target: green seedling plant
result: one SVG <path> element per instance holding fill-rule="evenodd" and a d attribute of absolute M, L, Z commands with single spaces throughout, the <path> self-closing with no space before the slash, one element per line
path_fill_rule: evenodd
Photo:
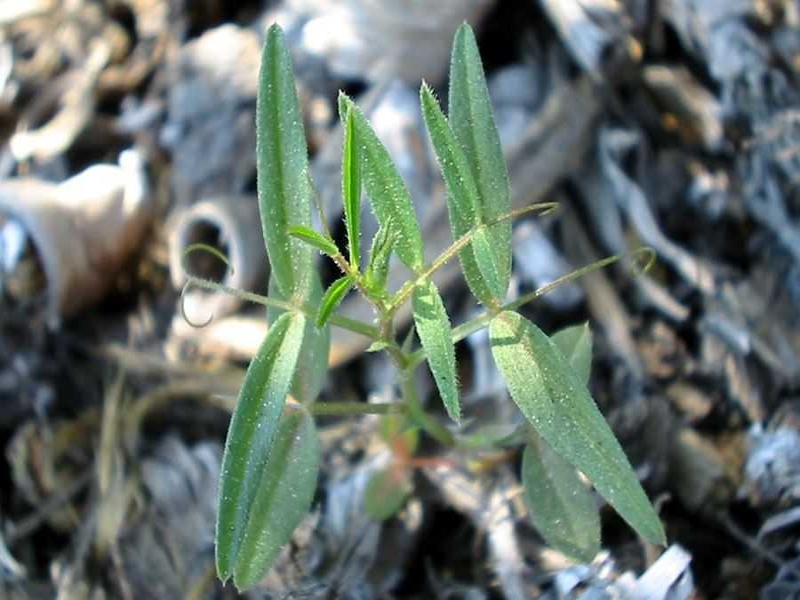
<path fill-rule="evenodd" d="M 321 214 L 322 232 L 312 228 L 312 206 L 323 212 L 310 179 L 307 150 L 290 57 L 281 30 L 274 25 L 267 34 L 260 71 L 257 111 L 258 196 L 265 244 L 272 272 L 268 297 L 232 289 L 188 274 L 188 285 L 225 290 L 268 307 L 269 331 L 247 370 L 230 424 L 222 463 L 216 536 L 216 564 L 219 577 L 247 590 L 263 578 L 314 501 L 320 459 L 315 417 L 323 415 L 379 415 L 381 436 L 395 456 L 385 469 L 376 472 L 366 489 L 365 508 L 376 520 L 392 517 L 412 491 L 411 470 L 437 458 L 414 458 L 420 433 L 430 436 L 444 448 L 464 451 L 503 440 L 463 432 L 454 344 L 480 329 L 487 328 L 494 360 L 527 424 L 512 437 L 524 446 L 521 476 L 533 524 L 548 543 L 576 559 L 589 562 L 601 547 L 598 507 L 586 479 L 637 533 L 655 545 L 666 542 L 663 527 L 619 444 L 588 391 L 592 336 L 587 326 L 572 327 L 550 337 L 516 310 L 557 286 L 624 258 L 616 255 L 589 265 L 508 303 L 506 298 L 511 272 L 511 220 L 524 215 L 553 210 L 552 202 L 511 210 L 509 182 L 476 42 L 469 25 L 458 28 L 452 51 L 448 117 L 443 112 L 432 90 L 424 82 L 419 93 L 423 115 L 445 182 L 453 244 L 431 263 L 426 262 L 422 236 L 408 191 L 388 153 L 359 108 L 343 93 L 338 103 L 343 132 L 342 191 L 347 248 L 341 251 Z M 387 351 L 398 371 L 399 399 L 379 404 L 316 401 L 326 376 L 331 326 L 344 328 L 368 338 L 370 351 Z M 469 290 L 485 310 L 478 316 L 453 328 L 432 275 L 447 262 L 458 258 Z M 413 372 L 425 363 L 430 369 L 450 423 L 424 408 L 415 386 Z M 354 289 L 374 306 L 374 320 L 366 323 L 336 314 L 337 306 Z M 360 214 L 365 195 L 380 226 L 362 262 Z M 342 275 L 323 291 L 315 264 L 319 252 L 332 259 Z M 399 259 L 413 275 L 396 291 L 386 287 L 391 257 Z M 411 332 L 401 343 L 395 322 L 399 308 L 410 301 L 414 320 Z M 653 254 L 642 248 L 627 257 L 635 260 Z"/>

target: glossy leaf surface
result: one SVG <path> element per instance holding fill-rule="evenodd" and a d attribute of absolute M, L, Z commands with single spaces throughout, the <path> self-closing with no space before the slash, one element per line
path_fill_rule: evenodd
<path fill-rule="evenodd" d="M 460 407 L 456 373 L 455 352 L 452 338 L 450 322 L 441 298 L 435 286 L 430 280 L 414 288 L 412 299 L 413 318 L 417 332 L 427 356 L 429 366 L 449 417 L 456 422 L 460 422 Z"/>
<path fill-rule="evenodd" d="M 555 451 L 580 470 L 592 481 L 596 489 L 639 534 L 653 543 L 662 544 L 665 540 L 663 528 L 658 517 L 638 481 L 622 449 L 588 391 L 558 347 L 537 327 L 515 312 L 504 311 L 490 322 L 490 341 L 495 361 L 507 384 L 510 394 L 526 418 Z"/>
<path fill-rule="evenodd" d="M 271 326 L 261 346 L 248 367 L 229 428 L 222 462 L 216 537 L 216 557 L 218 574 L 223 581 L 233 575 L 256 496 L 264 477 L 269 475 L 266 470 L 268 457 L 279 428 L 279 422 L 299 358 L 306 322 L 305 316 L 297 313 L 286 313 L 278 318 Z"/>

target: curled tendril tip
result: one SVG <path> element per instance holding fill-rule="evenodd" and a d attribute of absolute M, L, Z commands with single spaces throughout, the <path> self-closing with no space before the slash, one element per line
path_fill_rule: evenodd
<path fill-rule="evenodd" d="M 214 315 L 212 314 L 204 322 L 196 322 L 191 320 L 186 313 L 186 308 L 185 306 L 187 293 L 192 286 L 196 286 L 203 289 L 210 289 L 214 291 L 225 291 L 225 286 L 205 279 L 199 278 L 189 273 L 188 265 L 186 263 L 189 255 L 195 252 L 207 252 L 214 256 L 225 264 L 228 269 L 230 274 L 234 274 L 234 269 L 227 256 L 218 249 L 210 245 L 201 243 L 195 243 L 187 246 L 184 251 L 181 264 L 184 274 L 187 279 L 181 291 L 179 307 L 182 318 L 193 328 L 202 328 L 207 326 L 213 321 Z"/>
<path fill-rule="evenodd" d="M 629 255 L 632 260 L 631 268 L 632 276 L 635 277 L 643 276 L 649 272 L 655 264 L 657 259 L 657 255 L 654 249 L 648 246 L 643 246 L 630 251 Z"/>
<path fill-rule="evenodd" d="M 206 252 L 214 256 L 226 265 L 231 275 L 236 271 L 226 255 L 222 251 L 215 247 L 208 244 L 200 243 L 194 243 L 187 246 L 184 250 L 181 265 L 185 274 L 188 276 L 194 277 L 188 272 L 189 270 L 186 261 L 190 254 L 197 252 Z"/>
<path fill-rule="evenodd" d="M 190 277 L 183 286 L 181 292 L 179 305 L 181 316 L 189 326 L 199 329 L 207 326 L 212 322 L 214 317 L 213 312 L 204 322 L 195 322 L 188 317 L 185 306 L 187 292 L 194 283 Z"/>
<path fill-rule="evenodd" d="M 558 212 L 560 207 L 558 202 L 546 202 L 544 203 L 540 203 L 542 207 L 538 215 L 542 217 L 548 216 L 554 214 Z"/>

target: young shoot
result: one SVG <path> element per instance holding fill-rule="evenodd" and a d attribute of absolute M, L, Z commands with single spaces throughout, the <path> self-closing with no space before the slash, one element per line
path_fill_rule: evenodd
<path fill-rule="evenodd" d="M 622 449 L 587 389 L 593 340 L 586 324 L 548 336 L 517 310 L 558 286 L 623 259 L 652 262 L 653 251 L 642 248 L 590 264 L 514 301 L 507 298 L 512 258 L 511 221 L 524 215 L 553 211 L 552 202 L 512 210 L 508 178 L 475 37 L 466 23 L 458 29 L 453 44 L 447 117 L 427 83 L 420 90 L 422 112 L 445 184 L 453 245 L 426 264 L 423 238 L 408 190 L 386 149 L 357 105 L 343 93 L 338 100 L 343 132 L 342 197 L 347 239 L 345 252 L 339 248 L 324 224 L 322 233 L 313 228 L 312 207 L 320 208 L 310 179 L 306 143 L 289 54 L 279 27 L 268 30 L 260 68 L 256 123 L 259 208 L 271 275 L 268 297 L 237 290 L 188 274 L 186 285 L 225 291 L 267 307 L 271 327 L 246 372 L 228 432 L 222 464 L 216 537 L 216 564 L 219 577 L 242 590 L 255 586 L 267 574 L 314 500 L 320 457 L 315 415 L 380 415 L 382 435 L 395 458 L 386 469 L 375 474 L 366 490 L 365 508 L 376 519 L 390 518 L 414 491 L 409 469 L 430 460 L 412 457 L 422 432 L 443 446 L 465 452 L 476 443 L 459 428 L 462 415 L 454 344 L 474 332 L 487 327 L 492 354 L 512 399 L 526 419 L 526 430 L 503 438 L 522 448 L 522 480 L 533 524 L 548 543 L 575 559 L 589 562 L 601 546 L 598 508 L 581 473 L 639 535 L 653 544 L 665 544 L 665 531 Z M 317 402 L 326 375 L 332 325 L 367 337 L 370 351 L 387 351 L 398 370 L 400 399 L 388 404 Z M 467 286 L 485 312 L 454 328 L 433 278 L 438 270 L 457 257 Z M 424 363 L 429 367 L 450 423 L 423 408 L 412 373 Z M 336 314 L 340 302 L 352 291 L 362 294 L 375 310 L 375 323 L 361 322 Z M 361 255 L 361 202 L 365 196 L 380 226 L 365 261 Z M 387 289 L 390 257 L 395 256 L 413 273 L 394 294 Z M 414 335 L 399 341 L 394 319 L 399 308 L 410 301 Z M 340 277 L 323 291 L 316 263 L 321 252 L 342 272 Z M 209 251 L 226 263 L 223 254 L 198 245 L 188 251 Z"/>

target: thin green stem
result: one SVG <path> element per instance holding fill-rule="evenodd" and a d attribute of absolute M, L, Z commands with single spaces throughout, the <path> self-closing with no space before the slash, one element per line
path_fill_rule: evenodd
<path fill-rule="evenodd" d="M 471 240 L 474 230 L 472 230 L 460 238 L 439 255 L 429 266 L 424 269 L 413 279 L 407 281 L 392 299 L 387 310 L 393 312 L 403 304 L 411 294 L 416 286 L 425 281 L 434 273 L 448 262 L 460 252 Z"/>
<path fill-rule="evenodd" d="M 339 252 L 335 256 L 329 256 L 344 275 L 352 275 L 354 278 L 354 285 L 364 297 L 381 313 L 385 311 L 385 305 L 382 300 L 373 296 L 364 284 L 363 277 L 357 266 L 351 265 L 347 259 Z M 309 183 L 313 192 L 316 208 L 320 217 L 321 223 L 324 231 L 328 238 L 333 241 L 333 236 L 329 227 L 321 196 L 311 180 L 309 173 Z M 328 320 L 335 325 L 333 317 Z"/>
<path fill-rule="evenodd" d="M 507 220 L 515 220 L 523 216 L 536 212 L 540 212 L 540 216 L 545 216 L 550 214 L 558 208 L 558 202 L 542 202 L 540 203 L 533 203 L 529 205 L 512 210 L 486 223 L 486 226 L 490 226 Z"/>
<path fill-rule="evenodd" d="M 182 262 L 183 270 L 187 280 L 181 291 L 180 308 L 183 317 L 190 326 L 199 328 L 207 325 L 213 320 L 213 314 L 203 323 L 193 323 L 187 316 L 185 312 L 185 299 L 188 289 L 193 286 L 212 291 L 229 293 L 240 299 L 284 311 L 296 311 L 298 307 L 289 302 L 234 288 L 225 285 L 211 280 L 195 276 L 190 274 L 186 264 L 186 259 L 191 252 L 200 251 L 209 252 L 225 264 L 232 272 L 233 268 L 226 256 L 215 247 L 205 244 L 192 244 L 185 249 Z M 327 321 L 333 325 L 367 337 L 375 341 L 380 339 L 380 332 L 378 328 L 363 322 L 338 315 L 333 315 Z M 317 318 L 317 309 L 303 305 L 299 307 L 300 311 L 310 318 Z M 350 269 L 345 259 L 339 254 L 344 262 L 345 269 Z M 309 179 L 310 184 L 316 193 L 315 189 Z"/>
<path fill-rule="evenodd" d="M 348 330 L 354 333 L 362 335 L 371 339 L 374 341 L 378 338 L 379 333 L 377 328 L 364 322 L 339 315 L 332 315 L 328 320 L 329 323 L 342 329 Z"/>
<path fill-rule="evenodd" d="M 224 292 L 233 295 L 241 300 L 250 302 L 287 311 L 296 310 L 297 307 L 285 301 L 260 295 L 260 294 L 249 292 L 207 279 L 185 273 L 186 282 L 183 288 L 182 298 L 191 286 L 217 292 Z"/>
<path fill-rule="evenodd" d="M 309 171 L 307 174 L 309 185 L 313 193 L 315 204 L 321 223 L 322 228 L 326 235 L 330 240 L 334 239 L 331 231 L 328 225 L 328 223 L 322 200 L 319 192 L 313 182 Z"/>
<path fill-rule="evenodd" d="M 647 272 L 655 261 L 655 253 L 650 247 L 640 247 L 628 253 L 615 255 L 602 259 L 573 271 L 516 299 L 502 306 L 500 310 L 487 311 L 452 329 L 452 337 L 453 343 L 457 343 L 472 334 L 488 326 L 494 315 L 505 310 L 515 310 L 526 304 L 539 298 L 558 287 L 627 258 L 635 259 L 646 254 L 647 260 L 643 267 L 634 266 L 633 272 L 635 276 Z M 420 348 L 408 357 L 408 369 L 412 370 L 425 361 L 425 352 Z"/>
<path fill-rule="evenodd" d="M 360 402 L 316 402 L 309 407 L 310 412 L 315 416 L 347 416 L 370 415 L 380 415 L 400 413 L 404 412 L 405 408 L 402 404 L 396 403 L 381 403 L 371 404 Z"/>
<path fill-rule="evenodd" d="M 393 361 L 398 371 L 403 372 L 407 364 L 407 354 L 400 348 L 395 339 L 393 323 L 392 317 L 382 307 L 378 309 L 381 314 L 381 321 L 379 329 L 380 333 L 380 340 L 386 344 L 384 349 L 386 350 Z"/>
<path fill-rule="evenodd" d="M 387 307 L 388 311 L 392 313 L 404 303 L 412 293 L 414 288 L 426 280 L 453 258 L 467 245 L 478 230 L 483 227 L 488 227 L 507 220 L 513 220 L 534 212 L 541 211 L 542 215 L 549 214 L 559 205 L 553 201 L 545 203 L 537 203 L 513 210 L 487 223 L 476 226 L 462 236 L 446 249 L 428 266 L 416 275 L 415 279 L 408 280 L 395 295 Z"/>
<path fill-rule="evenodd" d="M 544 295 L 560 286 L 602 269 L 627 258 L 635 259 L 646 254 L 647 260 L 643 267 L 638 267 L 635 262 L 632 269 L 633 275 L 637 276 L 646 272 L 651 268 L 655 260 L 655 253 L 653 249 L 648 247 L 641 247 L 627 253 L 614 255 L 591 263 L 562 276 L 547 284 L 505 305 L 502 310 L 514 310 Z"/>
<path fill-rule="evenodd" d="M 352 276 L 354 286 L 369 303 L 373 305 L 382 319 L 387 315 L 392 315 L 387 310 L 386 304 L 383 299 L 371 293 L 365 282 L 363 274 L 359 272 L 358 268 L 351 265 L 345 257 L 340 253 L 329 257 L 344 275 Z M 375 339 L 381 339 L 380 337 Z"/>
<path fill-rule="evenodd" d="M 331 257 L 335 264 L 339 268 L 343 275 L 350 275 L 353 279 L 353 284 L 364 297 L 380 311 L 381 309 L 380 301 L 372 297 L 364 283 L 362 275 L 357 268 L 350 264 L 346 258 L 340 252 L 336 255 Z"/>
<path fill-rule="evenodd" d="M 402 396 L 409 414 L 413 421 L 414 421 L 435 440 L 446 447 L 452 447 L 455 442 L 452 433 L 445 428 L 437 419 L 426 413 L 420 401 L 416 388 L 412 371 L 411 369 L 406 369 L 402 375 Z"/>
<path fill-rule="evenodd" d="M 250 302 L 284 311 L 300 311 L 310 318 L 316 318 L 317 310 L 306 305 L 298 306 L 285 301 L 234 288 L 206 279 L 186 274 L 187 281 L 182 292 L 183 297 L 189 286 L 193 285 L 200 288 L 213 291 L 229 293 L 244 301 Z M 333 315 L 328 319 L 329 323 L 338 327 L 369 338 L 376 341 L 381 337 L 378 328 L 367 323 L 339 315 Z M 209 324 L 210 320 L 203 324 Z"/>

